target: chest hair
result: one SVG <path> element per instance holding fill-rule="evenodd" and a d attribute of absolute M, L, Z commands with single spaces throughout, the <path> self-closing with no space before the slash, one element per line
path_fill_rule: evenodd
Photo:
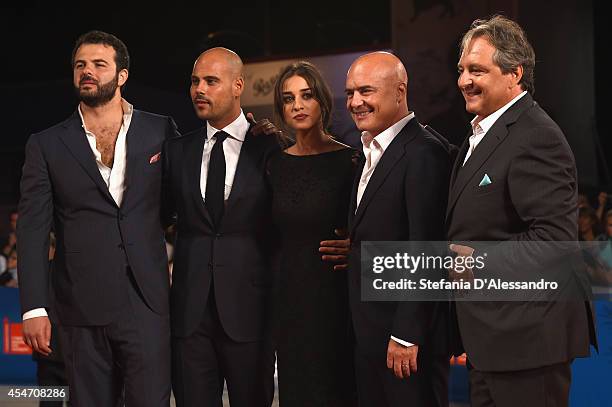
<path fill-rule="evenodd" d="M 122 122 L 118 122 L 110 125 L 93 126 L 90 131 L 95 135 L 96 141 L 96 149 L 100 152 L 102 163 L 111 169 L 114 163 L 115 145 Z"/>

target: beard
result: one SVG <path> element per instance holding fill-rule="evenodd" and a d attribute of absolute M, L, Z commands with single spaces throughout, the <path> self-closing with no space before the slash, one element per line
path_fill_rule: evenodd
<path fill-rule="evenodd" d="M 109 102 L 114 97 L 118 84 L 118 73 L 108 83 L 101 84 L 97 81 L 95 81 L 98 90 L 92 91 L 85 91 L 80 88 L 80 84 L 85 80 L 94 81 L 93 78 L 86 76 L 81 78 L 79 85 L 74 88 L 78 99 L 86 105 L 90 107 L 99 107 Z"/>

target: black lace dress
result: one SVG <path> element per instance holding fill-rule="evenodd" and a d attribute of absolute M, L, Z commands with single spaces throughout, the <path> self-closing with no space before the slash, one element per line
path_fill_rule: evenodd
<path fill-rule="evenodd" d="M 331 263 L 322 261 L 318 249 L 321 240 L 336 239 L 334 228 L 345 228 L 354 174 L 356 151 L 348 148 L 314 155 L 296 156 L 281 152 L 269 161 L 270 182 L 273 193 L 273 217 L 281 239 L 281 267 L 276 279 L 275 329 L 280 407 L 308 406 L 312 407 L 357 406 L 353 362 L 353 341 L 351 333 L 346 271 L 334 271 Z"/>

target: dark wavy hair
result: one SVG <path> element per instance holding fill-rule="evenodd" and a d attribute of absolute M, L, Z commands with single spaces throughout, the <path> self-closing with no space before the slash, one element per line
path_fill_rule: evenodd
<path fill-rule="evenodd" d="M 95 31 L 90 31 L 82 35 L 78 38 L 72 51 L 71 66 L 74 66 L 74 61 L 77 50 L 84 44 L 101 44 L 112 47 L 115 52 L 116 71 L 118 72 L 124 69 L 129 70 L 130 59 L 127 47 L 120 39 L 113 35 L 102 31 L 94 30 Z"/>
<path fill-rule="evenodd" d="M 299 76 L 304 79 L 312 91 L 313 97 L 319 104 L 321 112 L 321 119 L 323 130 L 327 132 L 331 121 L 331 112 L 333 108 L 333 99 L 329 87 L 323 78 L 316 66 L 309 62 L 305 61 L 300 61 L 289 65 L 282 70 L 275 84 L 274 93 L 274 120 L 276 125 L 288 131 L 284 117 L 283 86 L 286 80 L 294 76 Z"/>

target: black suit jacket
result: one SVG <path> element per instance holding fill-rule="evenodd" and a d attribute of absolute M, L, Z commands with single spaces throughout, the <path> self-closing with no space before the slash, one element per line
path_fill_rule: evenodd
<path fill-rule="evenodd" d="M 57 241 L 53 278 L 55 293 L 55 306 L 60 322 L 65 325 L 106 325 L 122 310 L 126 292 L 125 281 L 127 266 L 131 268 L 136 283 L 147 305 L 158 314 L 167 314 L 169 284 L 164 237 L 160 215 L 161 161 L 151 162 L 151 157 L 160 152 L 163 140 L 176 134 L 174 122 L 170 118 L 134 110 L 126 140 L 127 154 L 125 189 L 121 206 L 117 206 L 101 176 L 77 111 L 65 121 L 40 133 L 34 134 L 28 140 L 21 184 L 21 194 L 18 223 L 20 294 L 23 311 L 50 306 L 48 292 L 48 256 L 49 234 L 53 226 Z"/>
<path fill-rule="evenodd" d="M 270 155 L 279 148 L 274 137 L 254 137 L 248 132 L 242 146 L 230 195 L 219 228 L 215 229 L 210 215 L 203 201 L 200 189 L 200 171 L 206 132 L 205 127 L 168 142 L 164 145 L 164 197 L 166 219 L 176 214 L 177 235 L 173 269 L 173 282 L 171 290 L 171 311 L 172 331 L 174 336 L 188 336 L 197 328 L 203 317 L 212 280 L 219 318 L 226 333 L 235 341 L 254 341 L 262 338 L 269 322 L 272 279 L 271 261 L 270 194 L 265 175 L 266 163 Z"/>
<path fill-rule="evenodd" d="M 496 260 L 510 269 L 513 264 L 527 264 L 525 256 L 533 256 L 533 241 L 577 241 L 577 192 L 576 169 L 573 155 L 563 133 L 553 120 L 526 94 L 505 112 L 490 129 L 462 168 L 462 164 L 469 146 L 468 139 L 462 147 L 453 169 L 447 213 L 448 238 L 452 241 L 517 241 L 518 250 L 498 251 Z M 569 361 L 589 354 L 589 331 L 594 344 L 594 331 L 589 303 L 576 301 L 552 302 L 460 302 L 456 303 L 458 322 L 463 345 L 471 362 L 477 369 L 485 371 L 507 371 L 527 369 Z M 478 186 L 486 173 L 493 183 L 482 187 Z"/>
<path fill-rule="evenodd" d="M 360 246 L 362 241 L 444 241 L 444 213 L 447 201 L 447 191 L 451 165 L 448 146 L 421 126 L 415 117 L 408 122 L 386 149 L 368 183 L 359 206 L 355 214 L 357 188 L 364 164 L 363 159 L 355 177 L 349 216 L 351 247 L 349 258 L 349 295 L 354 329 L 358 346 L 368 353 L 385 354 L 391 336 L 419 345 L 422 349 L 437 353 L 446 353 L 448 349 L 447 333 L 448 303 L 426 302 L 361 302 Z"/>

